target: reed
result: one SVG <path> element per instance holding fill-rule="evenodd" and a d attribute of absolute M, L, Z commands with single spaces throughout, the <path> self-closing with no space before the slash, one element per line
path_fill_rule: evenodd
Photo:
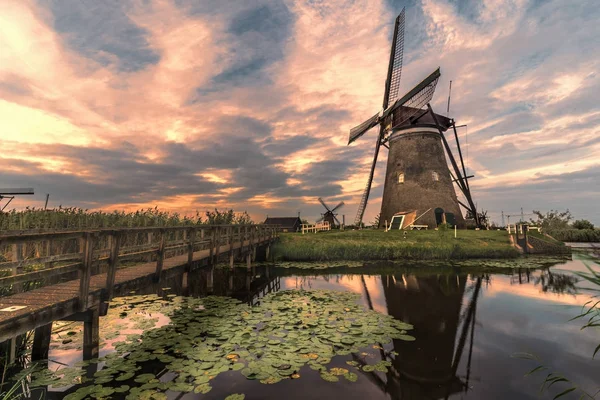
<path fill-rule="evenodd" d="M 281 234 L 279 242 L 274 245 L 273 253 L 277 260 L 287 261 L 370 260 L 396 260 L 401 259 L 424 260 L 442 260 L 482 258 L 516 258 L 519 254 L 517 250 L 511 246 L 506 231 L 459 231 L 457 239 L 453 237 L 453 232 L 427 231 L 409 231 L 405 238 L 403 232 L 385 232 L 377 230 L 360 230 L 362 231 L 330 232 L 322 232 L 315 234 Z"/>
<path fill-rule="evenodd" d="M 20 211 L 0 212 L 0 231 L 11 230 L 46 229 L 60 230 L 71 229 L 84 229 L 134 227 L 156 227 L 189 226 L 207 224 L 242 224 L 253 223 L 250 217 L 246 212 L 236 213 L 232 210 L 221 211 L 217 209 L 202 213 L 198 211 L 191 217 L 165 211 L 161 211 L 157 208 L 150 208 L 133 212 L 115 211 L 111 212 L 101 211 L 95 211 L 74 207 L 65 208 L 60 207 L 49 210 L 30 208 Z"/>
<path fill-rule="evenodd" d="M 600 242 L 600 229 L 564 229 L 560 230 L 553 230 L 546 232 L 551 236 L 556 239 L 565 242 Z"/>

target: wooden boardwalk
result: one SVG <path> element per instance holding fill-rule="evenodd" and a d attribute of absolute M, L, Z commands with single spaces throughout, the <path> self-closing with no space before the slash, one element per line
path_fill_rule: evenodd
<path fill-rule="evenodd" d="M 62 259 L 55 255 L 47 254 L 43 257 L 37 257 L 37 261 L 47 261 L 48 268 L 29 273 L 21 273 L 0 279 L 0 289 L 12 288 L 12 294 L 0 297 L 0 342 L 4 341 L 31 330 L 50 326 L 53 321 L 65 319 L 89 321 L 106 312 L 107 303 L 114 293 L 183 274 L 201 266 L 214 264 L 220 255 L 229 256 L 229 262 L 233 265 L 234 257 L 245 257 L 248 265 L 255 256 L 257 247 L 268 247 L 277 236 L 274 228 L 264 225 L 244 226 L 218 226 L 186 228 L 139 228 L 115 230 L 29 234 L 8 236 L 0 236 L 0 247 L 9 245 L 16 251 L 27 243 L 38 243 L 48 240 L 71 240 L 75 238 L 84 239 L 79 253 L 72 253 L 79 258 L 75 264 L 53 268 L 49 259 Z M 120 243 L 129 235 L 151 234 L 156 232 L 160 235 L 142 251 L 137 251 L 144 246 L 121 247 Z M 138 257 L 156 256 L 156 261 L 146 262 L 118 269 L 120 259 L 132 259 L 132 254 Z M 43 280 L 78 271 L 79 278 L 59 283 L 43 285 Z M 40 287 L 20 293 L 19 283 L 41 279 Z M 7 267 L 15 269 L 16 261 L 0 264 L 0 270 Z M 93 241 L 108 243 L 111 248 L 96 248 Z M 111 239 L 102 241 L 103 235 Z M 171 252 L 171 257 L 165 257 L 167 252 Z M 20 258 L 13 254 L 13 259 Z"/>

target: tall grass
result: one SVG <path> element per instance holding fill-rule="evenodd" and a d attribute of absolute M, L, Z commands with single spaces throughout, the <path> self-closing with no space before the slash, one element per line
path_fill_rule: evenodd
<path fill-rule="evenodd" d="M 73 207 L 65 208 L 60 207 L 50 210 L 27 208 L 22 211 L 11 210 L 10 212 L 0 212 L 0 230 L 54 229 L 58 230 L 71 229 L 86 229 L 128 227 L 142 227 L 159 226 L 163 227 L 180 226 L 189 226 L 205 224 L 242 224 L 253 223 L 250 217 L 246 212 L 236 213 L 232 210 L 221 211 L 217 210 L 201 213 L 197 211 L 194 217 L 190 217 L 150 208 L 133 212 L 115 211 L 111 212 L 99 211 L 89 211 L 85 209 Z"/>
<path fill-rule="evenodd" d="M 551 236 L 556 239 L 565 242 L 600 242 L 600 229 L 564 229 L 560 230 L 553 230 L 546 232 Z"/>
<path fill-rule="evenodd" d="M 386 232 L 375 230 L 364 230 L 362 231 L 332 232 L 323 232 L 315 234 L 281 234 L 279 242 L 274 245 L 273 252 L 276 259 L 286 261 L 376 260 L 396 260 L 400 259 L 427 260 L 441 260 L 483 258 L 515 258 L 519 256 L 519 252 L 510 244 L 507 233 L 502 231 L 459 231 L 458 238 L 454 238 L 452 232 L 428 231 L 410 231 L 405 238 L 402 232 Z"/>

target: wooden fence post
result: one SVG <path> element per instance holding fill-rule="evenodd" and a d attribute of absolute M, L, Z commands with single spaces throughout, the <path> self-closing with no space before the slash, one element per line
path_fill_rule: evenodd
<path fill-rule="evenodd" d="M 214 255 L 215 235 L 215 231 L 214 226 L 210 226 L 210 234 L 209 253 L 209 265 L 213 265 L 214 261 Z"/>
<path fill-rule="evenodd" d="M 85 232 L 84 239 L 84 247 L 82 267 L 79 272 L 80 283 L 79 292 L 79 311 L 84 312 L 88 307 L 89 290 L 91 275 L 91 269 L 93 261 L 93 252 L 94 238 L 91 232 Z"/>
<path fill-rule="evenodd" d="M 234 227 L 230 225 L 229 230 L 229 260 L 230 268 L 233 269 L 234 261 L 234 239 L 235 241 L 234 232 Z"/>
<path fill-rule="evenodd" d="M 12 262 L 23 262 L 23 243 L 12 244 Z M 23 283 L 14 283 L 13 286 L 13 294 L 20 293 L 23 291 Z M 20 264 L 12 267 L 12 274 L 15 275 L 19 274 Z"/>
<path fill-rule="evenodd" d="M 218 264 L 218 260 L 220 252 L 221 232 L 221 227 L 219 226 L 217 226 L 216 231 L 216 249 L 215 260 L 214 264 Z"/>
<path fill-rule="evenodd" d="M 115 232 L 110 235 L 110 244 L 111 242 L 109 261 L 109 265 L 107 273 L 107 279 L 106 283 L 107 293 L 107 297 L 109 301 L 112 299 L 114 292 L 114 284 L 117 270 L 118 266 L 118 258 L 120 249 L 121 241 L 121 232 Z"/>
<path fill-rule="evenodd" d="M 193 261 L 194 245 L 195 241 L 196 231 L 193 227 L 189 230 L 188 241 L 188 261 L 187 270 L 190 271 L 192 267 Z"/>
<path fill-rule="evenodd" d="M 166 233 L 164 229 L 160 229 L 160 240 L 158 249 L 157 254 L 157 260 L 155 276 L 155 281 L 160 283 L 163 266 L 165 253 Z"/>
<path fill-rule="evenodd" d="M 153 237 L 153 233 L 152 232 L 148 232 L 147 235 L 147 244 L 150 245 L 152 244 Z M 150 262 L 152 261 L 152 253 L 150 253 L 147 257 L 147 261 Z"/>
<path fill-rule="evenodd" d="M 254 244 L 252 248 L 252 260 L 255 261 L 256 259 L 257 248 L 259 241 L 260 238 L 259 235 L 258 227 L 257 226 L 253 226 L 252 229 L 254 235 L 254 239 L 253 240 Z"/>

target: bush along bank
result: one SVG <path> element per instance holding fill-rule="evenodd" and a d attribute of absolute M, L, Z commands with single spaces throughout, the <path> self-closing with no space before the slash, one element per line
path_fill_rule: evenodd
<path fill-rule="evenodd" d="M 560 241 L 567 242 L 600 242 L 600 229 L 563 229 L 559 230 L 551 230 L 545 233 Z"/>

